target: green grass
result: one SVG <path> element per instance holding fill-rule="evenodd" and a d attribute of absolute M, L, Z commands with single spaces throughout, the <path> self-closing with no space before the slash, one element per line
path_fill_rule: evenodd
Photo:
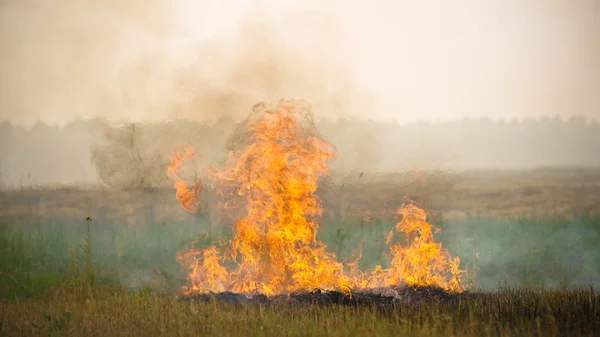
<path fill-rule="evenodd" d="M 454 254 L 460 256 L 463 266 L 476 269 L 475 287 L 490 290 L 482 296 L 463 299 L 456 308 L 445 304 L 424 302 L 418 307 L 409 306 L 386 312 L 370 308 L 295 306 L 267 306 L 187 303 L 174 299 L 178 288 L 185 283 L 185 273 L 176 261 L 176 253 L 197 237 L 209 232 L 209 243 L 231 235 L 227 227 L 211 228 L 204 217 L 191 217 L 180 223 L 150 223 L 144 228 L 123 228 L 119 224 L 93 220 L 73 222 L 53 220 L 50 225 L 39 225 L 32 228 L 14 228 L 8 223 L 0 224 L 0 335 L 125 335 L 233 335 L 267 336 L 298 335 L 508 336 L 546 336 L 575 335 L 590 336 L 600 334 L 600 298 L 596 289 L 600 276 L 600 218 L 573 218 L 494 220 L 488 219 L 438 220 L 436 224 L 443 230 L 435 236 Z M 342 259 L 349 257 L 358 246 L 363 248 L 363 269 L 384 262 L 380 254 L 387 250 L 385 235 L 394 224 L 378 222 L 372 224 L 331 222 L 323 225 L 318 237 Z M 514 289 L 497 289 L 498 282 Z"/>
<path fill-rule="evenodd" d="M 518 286 L 563 286 L 596 284 L 600 278 L 600 218 L 489 220 L 491 219 L 440 220 L 436 225 L 442 229 L 436 236 L 451 253 L 460 257 L 462 266 L 476 271 L 475 288 L 496 289 L 498 282 Z M 209 233 L 207 244 L 229 237 L 231 232 L 229 227 L 210 228 L 208 220 L 202 217 L 191 217 L 184 223 L 152 223 L 143 228 L 124 228 L 115 223 L 108 223 L 94 220 L 90 223 L 92 255 L 86 265 L 93 266 L 95 282 L 125 285 L 134 288 L 148 287 L 160 283 L 161 287 L 176 288 L 185 283 L 185 275 L 176 261 L 176 253 L 199 236 Z M 40 225 L 33 228 L 15 228 L 6 224 L 0 225 L 0 298 L 9 298 L 39 295 L 48 287 L 55 286 L 72 277 L 73 263 L 85 269 L 85 250 L 88 224 L 83 220 L 73 223 L 53 221 L 53 225 Z M 366 269 L 378 264 L 386 264 L 381 254 L 388 251 L 384 236 L 394 227 L 392 223 L 377 222 L 373 224 L 332 222 L 324 224 L 317 237 L 326 243 L 329 250 L 336 253 L 341 260 L 348 258 L 360 247 L 362 251 L 361 267 Z"/>
<path fill-rule="evenodd" d="M 35 228 L 16 228 L 5 225 L 0 227 L 0 298 L 16 298 L 33 296 L 42 294 L 46 288 L 59 285 L 73 276 L 73 264 L 85 273 L 86 255 L 87 223 L 83 218 L 80 223 L 66 223 L 62 225 L 42 226 Z M 154 224 L 145 229 L 121 228 L 118 224 L 98 223 L 92 220 L 90 224 L 92 236 L 90 246 L 93 247 L 88 265 L 93 268 L 94 281 L 99 284 L 122 284 L 135 288 L 151 286 L 157 278 L 178 274 L 180 271 L 175 258 L 177 252 L 202 232 L 202 226 L 192 223 Z M 184 281 L 183 273 L 180 278 Z M 159 275 L 157 268 L 161 271 Z"/>

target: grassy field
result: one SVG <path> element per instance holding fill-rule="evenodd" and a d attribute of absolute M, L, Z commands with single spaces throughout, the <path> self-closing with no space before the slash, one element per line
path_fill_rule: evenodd
<path fill-rule="evenodd" d="M 5 335 L 173 335 L 177 336 L 194 335 L 329 335 L 486 336 L 593 336 L 600 332 L 600 300 L 600 293 L 585 284 L 597 284 L 600 261 L 597 244 L 600 231 L 600 219 L 506 220 L 449 220 L 439 224 L 444 230 L 438 237 L 453 253 L 459 255 L 464 266 L 476 268 L 475 288 L 488 288 L 483 295 L 464 299 L 454 306 L 432 301 L 385 311 L 367 307 L 276 306 L 187 303 L 176 299 L 178 287 L 185 284 L 185 273 L 175 261 L 175 254 L 204 230 L 212 230 L 206 219 L 199 217 L 192 222 L 173 223 L 137 229 L 91 222 L 91 234 L 88 238 L 86 221 L 61 225 L 43 226 L 29 230 L 4 226 L 1 233 L 0 332 Z M 349 255 L 352 248 L 364 241 L 370 242 L 364 253 L 364 264 L 381 263 L 385 234 L 391 224 L 380 223 L 365 229 L 363 222 L 325 224 L 319 236 L 331 249 L 343 257 Z M 565 238 L 565 228 L 576 228 L 588 234 L 575 239 Z M 228 235 L 228 229 L 211 232 L 211 241 Z M 497 290 L 498 283 L 516 288 Z M 490 247 L 492 237 L 497 247 Z"/>
<path fill-rule="evenodd" d="M 62 190 L 58 192 L 34 190 L 3 192 L 0 226 L 0 335 L 88 336 L 99 335 L 125 336 L 140 335 L 206 336 L 358 335 L 445 336 L 595 336 L 600 334 L 600 296 L 598 289 L 600 278 L 600 216 L 596 213 L 598 196 L 595 179 L 581 187 L 574 178 L 563 178 L 564 185 L 557 184 L 556 177 L 541 181 L 516 175 L 511 179 L 491 175 L 455 182 L 450 192 L 457 199 L 443 201 L 430 189 L 431 222 L 442 229 L 435 237 L 453 254 L 461 257 L 461 267 L 471 270 L 474 276 L 472 294 L 454 303 L 441 303 L 433 299 L 385 310 L 371 307 L 266 304 L 236 305 L 216 302 L 199 303 L 177 299 L 179 287 L 185 284 L 185 272 L 176 261 L 176 253 L 199 236 L 209 233 L 208 243 L 231 237 L 229 226 L 215 225 L 211 214 L 189 215 L 179 210 L 171 196 L 135 194 Z M 318 237 L 343 260 L 359 246 L 363 247 L 362 268 L 384 263 L 382 253 L 386 251 L 385 237 L 395 223 L 391 217 L 378 217 L 376 212 L 352 216 L 342 211 L 324 217 Z M 575 200 L 564 206 L 572 212 L 558 212 L 547 205 L 560 204 L 566 195 L 575 198 L 577 189 L 587 193 L 586 207 L 574 209 Z M 351 205 L 350 199 L 369 198 L 346 192 L 346 205 Z M 362 189 L 377 197 L 384 187 L 374 190 L 363 185 Z M 483 210 L 496 206 L 503 212 L 486 214 Z M 330 196 L 323 207 L 338 206 Z M 345 191 L 357 191 L 360 186 L 349 185 Z M 524 216 L 521 212 L 538 208 Z"/>
<path fill-rule="evenodd" d="M 600 295 L 592 289 L 551 290 L 541 291 L 509 289 L 461 300 L 452 305 L 423 300 L 418 306 L 404 306 L 385 311 L 370 307 L 319 306 L 311 305 L 234 305 L 215 302 L 208 304 L 180 301 L 172 297 L 161 296 L 142 291 L 135 293 L 129 291 L 104 287 L 83 293 L 67 287 L 60 287 L 40 298 L 1 304 L 0 330 L 2 334 L 13 336 L 27 335 L 62 336 L 154 336 L 158 335 L 179 336 L 597 336 L 600 330 Z"/>

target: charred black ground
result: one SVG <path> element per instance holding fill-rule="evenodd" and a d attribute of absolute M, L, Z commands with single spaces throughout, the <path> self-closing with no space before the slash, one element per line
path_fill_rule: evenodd
<path fill-rule="evenodd" d="M 317 289 L 310 292 L 298 292 L 268 297 L 262 294 L 249 295 L 245 294 L 237 294 L 232 292 L 206 293 L 183 297 L 182 300 L 208 303 L 214 301 L 231 304 L 285 304 L 332 305 L 339 305 L 361 307 L 366 306 L 384 308 L 418 305 L 423 302 L 444 304 L 454 304 L 461 298 L 478 296 L 478 293 L 462 292 L 464 293 L 449 292 L 437 287 L 419 287 L 415 288 L 403 286 L 360 292 L 353 292 L 350 296 L 340 291 L 332 291 Z"/>

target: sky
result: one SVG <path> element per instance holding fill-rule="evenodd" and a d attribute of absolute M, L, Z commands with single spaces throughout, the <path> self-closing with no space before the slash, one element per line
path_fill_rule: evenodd
<path fill-rule="evenodd" d="M 600 2 L 592 0 L 513 0 L 349 1 L 181 0 L 177 1 L 55 0 L 3 0 L 0 8 L 0 119 L 22 124 L 32 124 L 39 120 L 54 124 L 64 124 L 76 118 L 104 117 L 113 120 L 157 120 L 180 117 L 200 119 L 213 119 L 226 115 L 241 117 L 255 103 L 263 100 L 274 102 L 283 97 L 305 99 L 314 104 L 316 117 L 335 118 L 344 116 L 406 122 L 418 120 L 439 121 L 476 117 L 503 119 L 528 117 L 585 115 L 600 120 Z"/>

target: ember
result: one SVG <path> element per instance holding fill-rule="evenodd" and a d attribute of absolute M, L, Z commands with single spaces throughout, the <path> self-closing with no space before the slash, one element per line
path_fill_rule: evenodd
<path fill-rule="evenodd" d="M 427 223 L 425 211 L 410 203 L 396 211 L 402 217 L 394 229 L 404 240 L 390 246 L 389 267 L 377 266 L 371 271 L 359 271 L 357 260 L 343 265 L 316 237 L 319 226 L 316 221 L 322 211 L 316 192 L 318 179 L 328 173 L 327 160 L 334 158 L 334 147 L 319 137 L 312 127 L 312 113 L 309 105 L 301 101 L 282 100 L 273 110 L 262 104 L 257 104 L 247 122 L 241 125 L 243 137 L 238 147 L 230 152 L 229 160 L 222 169 L 206 169 L 207 176 L 211 179 L 225 201 L 222 205 L 223 211 L 233 214 L 244 211 L 233 225 L 234 238 L 227 243 L 202 249 L 191 247 L 178 255 L 178 259 L 189 271 L 189 285 L 183 290 L 187 296 L 218 292 L 220 297 L 242 300 L 246 294 L 259 293 L 271 297 L 291 293 L 286 299 L 305 301 L 310 299 L 336 302 L 365 300 L 371 296 L 390 297 L 381 295 L 366 295 L 376 288 L 391 290 L 399 286 L 437 288 L 452 292 L 464 292 L 468 287 L 462 279 L 465 271 L 459 269 L 460 260 L 434 241 L 433 234 L 437 230 Z M 197 156 L 190 146 L 178 149 L 170 163 L 168 174 L 175 182 L 176 198 L 185 210 L 193 212 L 199 205 L 198 196 L 202 188 L 201 180 L 189 185 L 175 173 L 184 168 L 183 159 Z M 386 239 L 389 245 L 395 234 L 393 230 Z M 304 124 L 299 120 L 303 117 L 310 122 Z M 315 293 L 312 289 L 324 289 Z"/>

